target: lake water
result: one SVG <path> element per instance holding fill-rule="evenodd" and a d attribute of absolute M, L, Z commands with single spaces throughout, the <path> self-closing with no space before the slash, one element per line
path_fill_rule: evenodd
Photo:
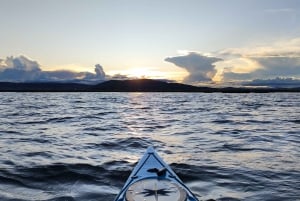
<path fill-rule="evenodd" d="M 149 145 L 153 145 L 164 159 L 201 200 L 269 200 L 300 200 L 300 93 L 236 94 L 206 93 L 0 93 L 0 201 L 48 200 L 112 201 L 123 185 L 135 164 Z"/>

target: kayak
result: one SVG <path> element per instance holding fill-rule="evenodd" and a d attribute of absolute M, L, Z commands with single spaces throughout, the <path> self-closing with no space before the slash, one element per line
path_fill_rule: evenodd
<path fill-rule="evenodd" d="M 156 152 L 153 147 L 149 147 L 143 157 L 139 161 L 131 173 L 124 186 L 116 197 L 115 201 L 199 201 L 196 197 L 191 191 L 181 180 L 175 173 L 162 159 Z"/>

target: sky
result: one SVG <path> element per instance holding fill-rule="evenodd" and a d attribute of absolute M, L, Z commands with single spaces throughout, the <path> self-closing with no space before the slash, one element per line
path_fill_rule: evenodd
<path fill-rule="evenodd" d="M 141 77 L 173 80 L 190 84 L 239 82 L 263 80 L 284 81 L 300 79 L 300 5 L 299 0 L 166 0 L 17 0 L 0 0 L 0 81 L 69 80 L 77 79 L 92 80 L 99 80 L 132 77 Z"/>

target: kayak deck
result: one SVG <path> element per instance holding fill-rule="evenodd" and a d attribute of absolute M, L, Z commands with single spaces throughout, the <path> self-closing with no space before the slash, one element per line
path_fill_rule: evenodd
<path fill-rule="evenodd" d="M 199 201 L 193 194 L 190 190 L 179 178 L 173 171 L 160 157 L 153 148 L 154 147 L 149 147 L 143 157 L 139 161 L 130 175 L 121 191 L 117 197 L 116 197 L 115 201 Z"/>

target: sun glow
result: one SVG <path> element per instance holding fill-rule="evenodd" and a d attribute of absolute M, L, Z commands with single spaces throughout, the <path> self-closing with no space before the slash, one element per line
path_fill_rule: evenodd
<path fill-rule="evenodd" d="M 154 71 L 149 68 L 132 68 L 127 71 L 128 76 L 132 77 L 141 78 L 148 78 L 154 76 L 158 75 L 156 74 L 158 73 Z"/>
<path fill-rule="evenodd" d="M 165 79 L 171 76 L 169 74 L 168 72 L 161 71 L 157 69 L 153 68 L 145 67 L 141 67 L 139 68 L 130 68 L 126 70 L 113 71 L 107 72 L 112 75 L 118 75 L 116 74 L 123 75 L 124 75 L 130 78 L 141 78 L 158 79 Z"/>
<path fill-rule="evenodd" d="M 66 65 L 61 65 L 49 66 L 51 67 L 47 66 L 42 66 L 42 69 L 46 71 L 54 71 L 65 70 L 77 72 L 86 72 L 95 73 L 94 67 L 89 67 L 91 68 L 86 67 L 82 67 L 85 65 L 75 64 L 64 64 Z"/>

